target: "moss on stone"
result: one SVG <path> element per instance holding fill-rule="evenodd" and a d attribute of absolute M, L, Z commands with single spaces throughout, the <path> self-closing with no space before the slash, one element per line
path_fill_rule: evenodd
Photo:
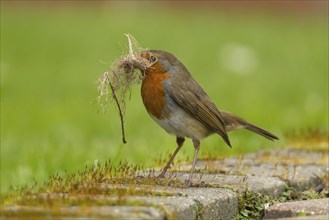
<path fill-rule="evenodd" d="M 252 192 L 248 190 L 247 189 L 244 193 L 240 194 L 239 195 L 239 213 L 235 218 L 236 220 L 253 219 L 259 219 L 262 217 L 265 207 L 266 204 L 271 204 L 273 203 L 273 199 L 272 199 L 268 196 L 257 193 Z"/>
<path fill-rule="evenodd" d="M 142 168 L 137 166 L 132 166 L 127 163 L 121 163 L 115 167 L 109 162 L 107 162 L 102 165 L 98 164 L 95 166 L 87 167 L 83 170 L 73 173 L 66 173 L 63 175 L 56 174 L 50 177 L 48 181 L 41 186 L 35 185 L 28 187 L 21 187 L 13 188 L 8 192 L 1 196 L 1 206 L 14 205 L 39 205 L 63 202 L 64 204 L 72 202 L 73 203 L 81 203 L 90 202 L 86 197 L 81 200 L 74 197 L 76 195 L 84 196 L 95 195 L 116 196 L 123 199 L 126 196 L 168 196 L 173 194 L 166 191 L 153 190 L 155 186 L 182 186 L 185 184 L 174 178 L 157 178 L 152 170 L 148 171 L 142 171 Z M 53 201 L 51 195 L 57 195 Z M 140 185 L 144 185 L 148 187 L 139 188 Z M 117 200 L 116 203 L 120 201 L 121 200 Z M 63 195 L 59 197 L 58 195 Z"/>

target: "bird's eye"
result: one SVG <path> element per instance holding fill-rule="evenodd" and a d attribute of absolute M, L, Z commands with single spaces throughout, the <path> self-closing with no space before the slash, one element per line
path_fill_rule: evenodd
<path fill-rule="evenodd" d="M 157 59 L 155 56 L 151 55 L 150 54 L 149 61 L 150 63 L 154 63 L 158 60 Z"/>

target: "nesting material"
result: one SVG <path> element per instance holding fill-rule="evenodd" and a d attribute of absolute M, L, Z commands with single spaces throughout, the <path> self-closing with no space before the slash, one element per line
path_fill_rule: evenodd
<path fill-rule="evenodd" d="M 141 82 L 143 78 L 141 72 L 147 68 L 150 64 L 147 59 L 145 59 L 140 55 L 142 51 L 147 50 L 140 47 L 137 41 L 133 36 L 129 34 L 125 34 L 128 39 L 128 51 L 124 52 L 122 56 L 113 62 L 109 71 L 104 72 L 98 80 L 98 94 L 97 100 L 100 106 L 102 111 L 106 111 L 109 102 L 114 102 L 119 114 L 121 123 L 122 133 L 122 137 L 123 143 L 126 143 L 125 134 L 124 124 L 125 120 L 124 119 L 125 115 L 127 92 L 130 92 L 131 85 L 138 84 Z"/>

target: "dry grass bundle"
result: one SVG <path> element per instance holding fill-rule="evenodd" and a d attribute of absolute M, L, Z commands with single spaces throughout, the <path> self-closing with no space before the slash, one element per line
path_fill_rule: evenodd
<path fill-rule="evenodd" d="M 129 34 L 125 34 L 128 39 L 128 51 L 124 52 L 122 56 L 113 62 L 111 69 L 108 71 L 104 72 L 102 76 L 98 80 L 98 94 L 97 100 L 103 112 L 105 112 L 107 107 L 108 102 L 115 102 L 116 107 L 120 116 L 122 132 L 122 137 L 123 143 L 126 143 L 124 125 L 124 115 L 125 115 L 127 92 L 129 92 L 132 85 L 141 83 L 142 77 L 141 71 L 145 70 L 149 65 L 149 61 L 140 56 L 140 54 L 144 49 L 140 47 L 137 41 L 133 36 Z"/>

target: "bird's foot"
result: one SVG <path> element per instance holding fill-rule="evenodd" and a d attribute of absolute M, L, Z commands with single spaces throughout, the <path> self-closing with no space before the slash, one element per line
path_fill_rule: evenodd
<path fill-rule="evenodd" d="M 167 178 L 165 176 L 165 173 L 163 172 L 161 173 L 157 176 L 155 177 L 161 179 L 163 178 Z"/>
<path fill-rule="evenodd" d="M 192 185 L 192 180 L 190 179 L 186 179 L 188 180 L 185 180 L 184 186 L 187 187 L 191 187 Z"/>
<path fill-rule="evenodd" d="M 145 179 L 145 176 L 139 175 L 138 175 L 134 178 L 137 180 Z"/>

